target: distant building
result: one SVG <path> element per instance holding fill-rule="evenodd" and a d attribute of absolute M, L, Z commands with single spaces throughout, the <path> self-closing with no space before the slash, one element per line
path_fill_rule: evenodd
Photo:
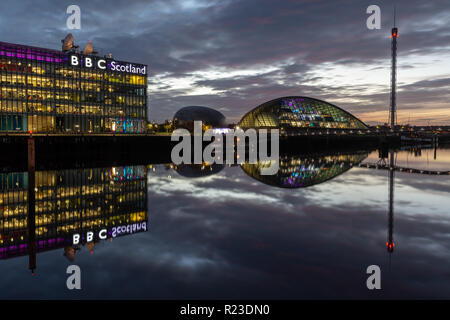
<path fill-rule="evenodd" d="M 184 107 L 177 111 L 173 119 L 173 124 L 175 129 L 182 128 L 192 131 L 194 130 L 194 121 L 202 121 L 203 127 L 204 130 L 208 129 L 217 128 L 226 128 L 226 119 L 224 115 L 218 111 L 211 108 L 200 106 L 187 106 L 189 107 Z"/>
<path fill-rule="evenodd" d="M 147 115 L 147 65 L 118 61 L 114 59 L 95 55 L 92 44 L 86 45 L 85 54 L 79 52 L 73 44 L 73 37 L 66 37 L 63 46 L 63 51 L 0 42 L 0 74 L 1 80 L 0 107 L 0 132 L 72 133 L 139 133 L 145 131 Z"/>
<path fill-rule="evenodd" d="M 265 103 L 255 108 L 243 116 L 238 126 L 244 129 L 249 128 L 276 128 L 286 133 L 293 132 L 303 129 L 369 129 L 363 122 L 344 110 L 327 102 L 312 98 L 296 96 L 294 97 L 288 97 L 278 98 Z"/>

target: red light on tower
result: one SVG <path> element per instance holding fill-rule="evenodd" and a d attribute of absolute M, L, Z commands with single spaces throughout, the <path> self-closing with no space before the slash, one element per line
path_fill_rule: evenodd
<path fill-rule="evenodd" d="M 396 28 L 392 28 L 391 38 L 396 37 L 394 38 L 398 38 L 398 29 Z"/>
<path fill-rule="evenodd" d="M 388 242 L 386 244 L 388 252 L 393 252 L 395 245 L 395 244 L 393 241 L 392 243 Z"/>

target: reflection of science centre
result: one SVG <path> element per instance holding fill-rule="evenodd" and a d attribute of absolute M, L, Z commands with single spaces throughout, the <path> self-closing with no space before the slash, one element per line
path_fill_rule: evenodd
<path fill-rule="evenodd" d="M 284 97 L 272 100 L 261 105 L 255 108 L 243 116 L 238 125 L 242 128 L 268 128 L 278 128 L 283 132 L 289 133 L 301 129 L 369 129 L 364 123 L 346 111 L 336 106 L 321 100 L 305 97 Z"/>
<path fill-rule="evenodd" d="M 269 161 L 259 161 L 253 164 L 246 162 L 240 165 L 243 171 L 251 177 L 267 185 L 284 188 L 301 188 L 319 184 L 332 179 L 359 164 L 367 157 L 369 152 L 365 150 L 337 154 L 315 155 L 282 155 L 279 159 L 279 171 L 274 175 L 261 175 L 260 173 L 262 168 L 267 168 L 274 164 Z M 226 165 L 220 164 L 183 164 L 179 165 L 171 164 L 166 166 L 167 169 L 171 168 L 180 175 L 187 178 L 195 178 L 204 177 L 216 174 L 223 170 Z"/>
<path fill-rule="evenodd" d="M 343 173 L 348 170 L 353 166 L 358 164 L 368 156 L 367 151 L 358 153 L 312 157 L 298 156 L 290 156 L 280 157 L 279 170 L 277 174 L 273 175 L 261 175 L 260 171 L 262 167 L 268 167 L 271 165 L 270 161 L 260 161 L 255 164 L 243 163 L 241 167 L 245 173 L 265 184 L 285 188 L 299 188 L 306 187 L 322 183 L 335 177 Z"/>

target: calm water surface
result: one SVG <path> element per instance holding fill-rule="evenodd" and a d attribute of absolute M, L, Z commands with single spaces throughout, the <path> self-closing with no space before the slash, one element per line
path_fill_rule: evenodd
<path fill-rule="evenodd" d="M 29 245 L 26 221 L 29 177 L 23 173 L 6 173 L 2 175 L 0 278 L 0 298 L 149 298 L 153 299 L 218 298 L 288 299 L 333 298 L 450 298 L 450 176 L 395 172 L 392 219 L 393 225 L 389 227 L 389 170 L 358 167 L 359 163 L 377 163 L 380 153 L 376 150 L 336 155 L 301 155 L 281 158 L 280 173 L 276 177 L 259 176 L 256 165 L 224 167 L 175 167 L 169 164 L 40 172 L 36 172 L 36 250 Z M 395 152 L 396 166 L 426 170 L 450 171 L 450 147 L 436 149 L 418 149 Z M 107 240 L 71 245 L 72 233 L 108 229 Z M 80 266 L 82 273 L 82 290 L 67 290 L 66 285 L 66 267 L 72 264 Z M 381 290 L 369 291 L 366 287 L 366 268 L 373 264 L 381 266 Z M 389 253 L 386 246 L 390 232 L 395 244 L 393 252 Z M 112 229 L 128 225 L 132 228 L 119 234 Z"/>

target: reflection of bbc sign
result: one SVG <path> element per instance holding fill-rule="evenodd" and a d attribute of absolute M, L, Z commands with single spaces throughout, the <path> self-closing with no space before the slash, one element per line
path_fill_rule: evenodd
<path fill-rule="evenodd" d="M 103 70 L 107 69 L 111 71 L 132 73 L 135 74 L 139 74 L 146 75 L 146 66 L 140 66 L 130 63 L 123 63 L 112 60 L 108 63 L 107 63 L 106 59 L 101 58 L 97 58 L 73 54 L 69 56 L 69 62 L 71 66 L 78 66 L 88 68 L 94 68 Z"/>

